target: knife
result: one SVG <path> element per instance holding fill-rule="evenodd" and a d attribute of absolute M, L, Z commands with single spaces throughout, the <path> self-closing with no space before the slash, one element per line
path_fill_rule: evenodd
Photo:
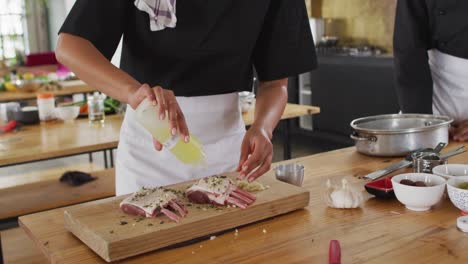
<path fill-rule="evenodd" d="M 413 157 L 412 157 L 414 153 L 431 152 L 440 153 L 440 152 L 446 145 L 446 143 L 445 143 L 440 142 L 434 149 L 423 149 L 417 150 L 407 155 L 405 159 L 397 163 L 393 164 L 388 167 L 371 173 L 363 177 L 366 180 L 375 180 L 391 173 L 400 169 L 406 168 L 410 166 L 413 162 Z"/>

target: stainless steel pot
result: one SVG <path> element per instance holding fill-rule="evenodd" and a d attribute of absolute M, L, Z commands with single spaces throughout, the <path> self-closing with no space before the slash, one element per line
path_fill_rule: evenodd
<path fill-rule="evenodd" d="M 445 116 L 441 116 L 417 114 L 396 114 L 392 115 L 383 115 L 360 118 L 352 121 L 350 126 L 355 130 L 351 137 L 355 142 L 357 150 L 361 153 L 373 156 L 403 156 L 418 149 L 427 148 L 432 148 L 440 142 L 448 143 L 449 138 L 449 134 L 448 130 L 453 119 Z"/>

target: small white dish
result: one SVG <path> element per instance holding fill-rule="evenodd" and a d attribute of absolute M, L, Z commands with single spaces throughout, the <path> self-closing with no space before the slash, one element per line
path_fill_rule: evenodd
<path fill-rule="evenodd" d="M 455 177 L 466 176 L 468 176 L 468 165 L 462 164 L 446 164 L 444 165 L 440 165 L 433 168 L 433 173 L 436 175 L 441 176 L 447 179 L 448 180 Z"/>
<path fill-rule="evenodd" d="M 395 194 L 398 200 L 405 205 L 407 209 L 414 211 L 425 211 L 430 210 L 432 206 L 436 205 L 442 198 L 445 190 L 446 180 L 442 177 L 436 175 L 421 173 L 408 173 L 399 175 L 392 177 L 392 183 Z M 400 183 L 400 181 L 405 179 L 415 181 L 421 181 L 430 186 L 422 187 L 405 185 Z"/>
<path fill-rule="evenodd" d="M 468 182 L 468 176 L 461 176 L 457 177 L 452 177 L 452 178 L 448 180 L 447 184 L 448 194 L 451 201 L 454 205 L 456 207 L 461 210 L 463 215 L 468 215 L 468 190 L 463 189 L 459 188 L 459 184 L 463 183 L 464 182 Z"/>
<path fill-rule="evenodd" d="M 55 111 L 58 118 L 64 121 L 71 121 L 75 119 L 79 116 L 80 108 L 79 106 L 62 106 L 56 108 Z"/>

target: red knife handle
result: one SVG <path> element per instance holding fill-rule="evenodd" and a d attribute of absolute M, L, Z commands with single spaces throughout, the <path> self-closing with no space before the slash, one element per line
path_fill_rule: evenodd
<path fill-rule="evenodd" d="M 341 264 L 341 249 L 340 244 L 338 240 L 332 240 L 330 241 L 329 252 L 329 264 Z"/>

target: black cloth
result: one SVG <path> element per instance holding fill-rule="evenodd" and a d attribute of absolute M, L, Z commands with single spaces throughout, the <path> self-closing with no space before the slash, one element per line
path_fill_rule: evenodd
<path fill-rule="evenodd" d="M 199 96 L 220 94 L 252 89 L 253 69 L 254 65 L 261 81 L 276 80 L 309 71 L 316 67 L 316 56 L 304 0 L 177 0 L 177 25 L 175 29 L 168 28 L 161 31 L 151 32 L 148 14 L 137 9 L 131 0 L 77 0 L 60 31 L 82 37 L 88 40 L 110 60 L 123 33 L 123 47 L 120 67 L 140 82 L 151 86 L 160 85 L 164 88 L 173 90 L 177 96 Z"/>
<path fill-rule="evenodd" d="M 65 183 L 71 186 L 80 186 L 86 183 L 93 181 L 97 179 L 96 177 L 93 177 L 89 174 L 84 172 L 76 171 L 68 171 L 64 173 L 60 179 L 60 183 L 61 182 Z"/>
<path fill-rule="evenodd" d="M 427 50 L 436 49 L 444 53 L 458 57 L 468 59 L 468 1 L 464 0 L 398 0 L 397 7 L 394 40 L 394 48 L 396 87 L 400 105 L 402 111 L 408 113 L 432 113 L 433 83 L 429 64 Z"/>

